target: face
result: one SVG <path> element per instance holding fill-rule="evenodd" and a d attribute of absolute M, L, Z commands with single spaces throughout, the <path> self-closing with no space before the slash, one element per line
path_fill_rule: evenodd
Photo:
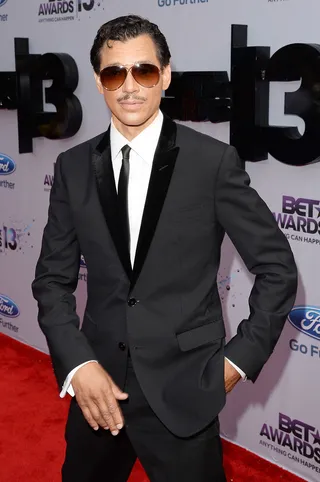
<path fill-rule="evenodd" d="M 111 43 L 111 47 L 105 46 L 101 52 L 101 59 L 100 72 L 107 66 L 120 65 L 129 68 L 136 63 L 147 63 L 155 65 L 160 69 L 160 79 L 157 85 L 149 88 L 141 86 L 134 78 L 130 70 L 123 85 L 116 90 L 111 91 L 104 88 L 101 83 L 100 77 L 95 74 L 96 83 L 99 91 L 104 97 L 106 103 L 112 114 L 115 125 L 122 132 L 125 130 L 137 131 L 136 134 L 150 124 L 157 115 L 161 99 L 162 91 L 168 89 L 171 79 L 171 71 L 170 66 L 161 69 L 159 61 L 156 54 L 156 48 L 154 43 L 150 36 L 146 35 L 142 35 L 134 39 L 123 42 L 115 41 Z"/>

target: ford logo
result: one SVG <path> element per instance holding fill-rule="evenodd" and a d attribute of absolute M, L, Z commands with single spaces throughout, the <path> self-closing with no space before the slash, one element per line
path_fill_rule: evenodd
<path fill-rule="evenodd" d="M 82 268 L 86 268 L 86 263 L 83 255 L 81 255 L 80 262 L 80 267 Z"/>
<path fill-rule="evenodd" d="M 320 340 L 320 308 L 313 306 L 295 306 L 292 310 L 288 317 L 289 321 L 296 329 L 309 336 L 318 340 Z"/>
<path fill-rule="evenodd" d="M 18 307 L 14 301 L 8 297 L 4 295 L 0 294 L 0 314 L 10 318 L 15 318 L 19 316 L 20 312 Z"/>
<path fill-rule="evenodd" d="M 0 7 L 6 4 L 8 0 L 0 0 Z"/>
<path fill-rule="evenodd" d="M 8 156 L 4 154 L 0 153 L 0 175 L 8 175 L 12 173 L 16 170 L 16 165 L 14 161 Z M 0 5 L 1 7 L 1 3 Z"/>

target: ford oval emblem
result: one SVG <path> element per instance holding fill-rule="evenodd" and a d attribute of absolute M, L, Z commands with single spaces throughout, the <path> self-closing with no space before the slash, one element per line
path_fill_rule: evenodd
<path fill-rule="evenodd" d="M 19 316 L 20 312 L 18 307 L 16 303 L 11 299 L 8 296 L 0 294 L 0 314 L 7 317 L 11 318 L 15 318 Z"/>
<path fill-rule="evenodd" d="M 9 0 L 0 0 L 0 7 L 4 6 L 7 2 Z"/>
<path fill-rule="evenodd" d="M 320 308 L 313 306 L 297 306 L 293 308 L 288 317 L 289 321 L 296 329 L 309 336 L 318 340 L 320 340 Z"/>
<path fill-rule="evenodd" d="M 2 153 L 0 153 L 0 175 L 9 175 L 13 173 L 16 169 L 16 165 L 14 161 L 8 156 Z"/>

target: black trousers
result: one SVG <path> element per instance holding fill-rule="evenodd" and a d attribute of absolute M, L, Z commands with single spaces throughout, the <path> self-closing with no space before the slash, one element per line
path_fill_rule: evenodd
<path fill-rule="evenodd" d="M 219 434 L 219 422 L 216 418 L 211 425 L 200 433 L 189 438 L 180 438 L 175 436 L 165 427 L 152 410 L 147 402 L 136 378 L 130 358 L 129 357 L 125 390 L 129 395 L 128 401 L 120 402 L 125 420 L 125 426 L 116 437 L 112 436 L 109 431 L 102 430 L 94 431 L 85 420 L 79 407 L 74 399 L 72 399 L 65 434 L 67 444 L 65 460 L 62 469 L 62 482 L 126 482 L 138 456 L 151 482 L 226 482 L 223 466 L 221 440 Z"/>

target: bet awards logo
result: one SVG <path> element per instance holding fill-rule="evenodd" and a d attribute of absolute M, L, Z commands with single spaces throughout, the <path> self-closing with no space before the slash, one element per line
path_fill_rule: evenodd
<path fill-rule="evenodd" d="M 89 12 L 93 10 L 97 7 L 100 7 L 104 0 L 48 0 L 45 2 L 40 3 L 38 14 L 39 22 L 52 22 L 73 20 L 77 19 L 80 20 L 81 12 Z"/>
<path fill-rule="evenodd" d="M 271 450 L 298 463 L 318 472 L 320 467 L 315 464 L 320 464 L 320 436 L 319 429 L 302 421 L 296 419 L 292 419 L 285 414 L 279 413 L 278 427 L 263 424 L 260 434 L 261 439 L 259 443 Z"/>
<path fill-rule="evenodd" d="M 54 174 L 47 174 L 46 173 L 44 180 L 44 190 L 46 191 L 50 191 L 53 185 L 54 179 Z M 55 162 L 53 165 L 53 173 L 54 173 L 55 167 Z"/>
<path fill-rule="evenodd" d="M 318 200 L 305 198 L 296 198 L 284 195 L 282 198 L 282 213 L 273 213 L 279 227 L 286 231 L 290 231 L 286 235 L 288 239 L 301 242 L 315 244 L 320 244 L 320 240 L 318 236 L 320 233 L 320 201 Z M 318 235 L 314 237 L 310 237 L 309 235 Z"/>

